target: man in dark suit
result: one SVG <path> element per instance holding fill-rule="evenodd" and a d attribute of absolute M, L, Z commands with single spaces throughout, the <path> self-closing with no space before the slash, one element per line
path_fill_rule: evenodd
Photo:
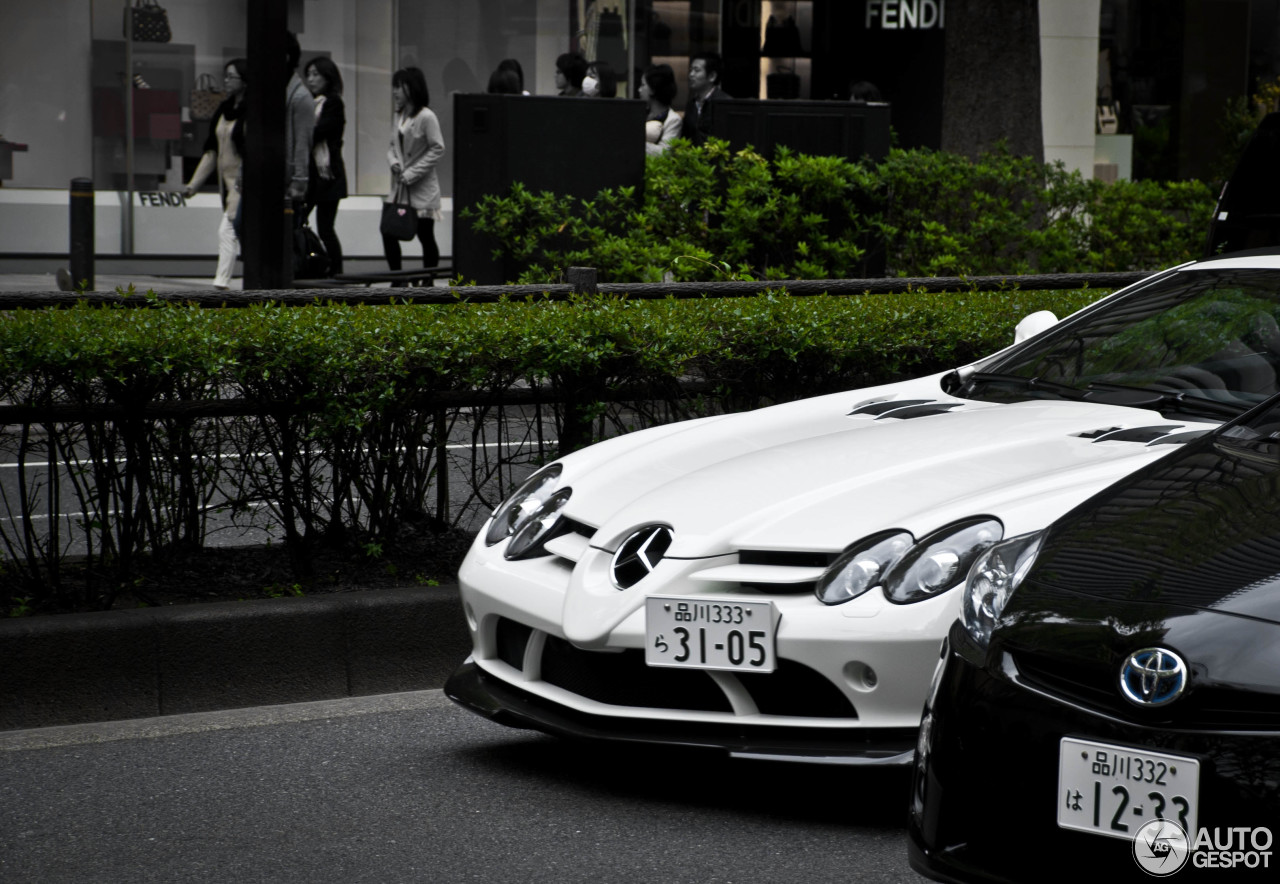
<path fill-rule="evenodd" d="M 696 55 L 691 59 L 688 77 L 690 97 L 684 113 L 681 136 L 697 145 L 703 143 L 711 131 L 714 102 L 732 98 L 719 86 L 724 64 L 717 53 L 709 52 Z"/>

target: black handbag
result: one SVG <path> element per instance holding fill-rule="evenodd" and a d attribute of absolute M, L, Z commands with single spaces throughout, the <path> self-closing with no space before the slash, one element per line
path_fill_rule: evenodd
<path fill-rule="evenodd" d="M 329 258 L 319 237 L 311 227 L 305 223 L 294 229 L 293 279 L 320 279 L 327 278 L 329 274 Z"/>
<path fill-rule="evenodd" d="M 407 241 L 414 239 L 417 232 L 417 214 L 409 202 L 408 195 L 398 186 L 389 200 L 383 203 L 380 226 L 381 233 L 389 238 Z"/>
<path fill-rule="evenodd" d="M 157 0 L 134 0 L 134 6 L 124 8 L 124 36 L 129 37 L 129 18 L 132 17 L 132 40 L 138 42 L 169 43 L 172 37 L 166 10 L 158 5 Z"/>

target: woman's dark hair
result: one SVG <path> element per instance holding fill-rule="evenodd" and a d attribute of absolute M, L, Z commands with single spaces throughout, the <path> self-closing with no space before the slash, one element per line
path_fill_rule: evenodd
<path fill-rule="evenodd" d="M 326 87 L 322 94 L 327 95 L 342 95 L 344 86 L 342 78 L 337 66 L 329 57 L 319 56 L 310 60 L 304 68 L 304 74 L 309 68 L 314 68 L 326 80 Z"/>
<path fill-rule="evenodd" d="M 599 83 L 599 97 L 612 98 L 617 96 L 618 79 L 615 71 L 607 61 L 598 60 L 588 65 L 588 72 L 593 72 Z"/>
<path fill-rule="evenodd" d="M 580 89 L 587 70 L 587 63 L 584 57 L 575 53 L 563 53 L 556 59 L 556 67 L 566 78 L 569 85 L 576 89 Z"/>
<path fill-rule="evenodd" d="M 418 67 L 408 67 L 397 70 L 392 76 L 392 87 L 400 86 L 404 88 L 408 99 L 412 114 L 416 114 L 423 108 L 429 107 L 429 93 L 424 73 Z"/>
<path fill-rule="evenodd" d="M 247 85 L 249 81 L 248 76 L 249 64 L 247 58 L 233 58 L 224 65 L 224 73 L 227 68 L 234 68 L 241 81 Z"/>
<path fill-rule="evenodd" d="M 509 71 L 514 72 L 518 79 L 519 91 L 523 93 L 524 87 L 524 76 L 522 67 L 519 61 L 513 58 L 508 58 L 501 60 L 497 67 L 497 71 Z"/>
<path fill-rule="evenodd" d="M 514 71 L 499 69 L 491 73 L 486 91 L 491 94 L 509 94 L 520 95 L 522 91 L 518 76 Z"/>
<path fill-rule="evenodd" d="M 673 68 L 667 64 L 656 64 L 650 66 L 644 73 L 643 78 L 657 101 L 670 107 L 677 94 L 677 86 Z"/>
<path fill-rule="evenodd" d="M 867 81 L 857 81 L 850 84 L 850 100 L 856 103 L 877 102 L 882 101 L 881 93 L 875 85 Z"/>

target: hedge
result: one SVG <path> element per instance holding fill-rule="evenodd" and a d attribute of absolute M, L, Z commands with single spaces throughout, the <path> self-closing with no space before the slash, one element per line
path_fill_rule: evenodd
<path fill-rule="evenodd" d="M 642 194 L 631 188 L 610 189 L 588 201 L 514 186 L 508 194 L 486 197 L 463 213 L 496 257 L 523 268 L 514 283 L 557 283 L 565 266 L 592 266 L 608 281 L 715 280 L 729 276 L 759 280 L 906 277 L 1157 270 L 1201 255 L 1214 204 L 1214 192 L 1204 182 L 1089 181 L 1057 164 L 1042 164 L 998 150 L 972 162 L 964 157 L 926 149 L 894 150 L 881 163 L 853 163 L 841 158 L 798 155 L 782 147 L 769 159 L 750 149 L 731 151 L 726 142 L 713 139 L 698 147 L 679 140 L 668 154 L 648 158 Z"/>

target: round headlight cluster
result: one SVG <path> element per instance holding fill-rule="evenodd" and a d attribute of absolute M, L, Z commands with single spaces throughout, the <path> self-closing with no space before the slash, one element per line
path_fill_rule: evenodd
<path fill-rule="evenodd" d="M 561 511 L 571 496 L 571 489 L 565 488 L 554 493 L 541 504 L 520 526 L 515 532 L 504 553 L 505 558 L 511 560 L 532 556 L 541 552 L 543 543 L 555 536 L 555 530 L 560 520 Z"/>
<path fill-rule="evenodd" d="M 1040 548 L 1044 532 L 1038 531 L 1016 537 L 985 550 L 975 561 L 968 575 L 961 606 L 961 621 L 971 638 L 983 648 L 988 646 L 992 632 L 1010 598 L 1033 564 Z"/>
<path fill-rule="evenodd" d="M 879 585 L 889 600 L 899 604 L 916 603 L 960 585 L 976 557 L 1002 537 L 1003 527 L 999 521 L 989 516 L 979 516 L 953 523 L 916 542 L 911 533 L 901 529 L 889 530 L 868 536 L 847 548 L 823 574 L 816 587 L 817 598 L 825 604 L 837 605 L 857 597 Z"/>
<path fill-rule="evenodd" d="M 485 544 L 492 546 L 512 536 L 520 530 L 554 493 L 559 482 L 562 471 L 560 464 L 552 464 L 536 472 L 527 480 L 495 510 L 485 535 Z"/>
<path fill-rule="evenodd" d="M 961 584 L 978 555 L 1003 537 L 1003 525 L 991 517 L 976 517 L 951 524 L 923 539 L 906 554 L 887 576 L 884 582 L 885 595 L 892 602 L 902 604 L 922 601 Z"/>
<path fill-rule="evenodd" d="M 914 538 L 910 533 L 899 530 L 891 530 L 870 536 L 848 548 L 827 570 L 819 580 L 816 590 L 818 599 L 828 605 L 841 604 L 859 596 L 880 583 L 884 575 L 912 545 Z"/>

